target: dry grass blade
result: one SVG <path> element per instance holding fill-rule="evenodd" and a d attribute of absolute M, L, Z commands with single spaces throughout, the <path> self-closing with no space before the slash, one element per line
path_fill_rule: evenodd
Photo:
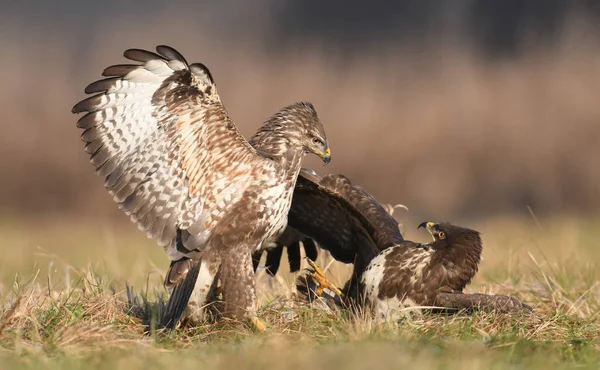
<path fill-rule="evenodd" d="M 0 336 L 1 336 L 4 329 L 16 311 L 20 304 L 22 296 L 19 296 L 16 300 L 12 306 L 6 313 L 3 318 L 1 323 L 0 324 Z"/>

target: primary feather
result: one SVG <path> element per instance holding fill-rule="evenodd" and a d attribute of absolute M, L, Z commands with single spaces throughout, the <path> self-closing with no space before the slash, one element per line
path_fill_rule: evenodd
<path fill-rule="evenodd" d="M 116 76 L 90 84 L 85 92 L 101 92 L 75 105 L 73 112 L 88 112 L 80 121 L 85 129 L 82 136 L 97 172 L 104 177 L 106 187 L 120 207 L 144 231 L 172 252 L 177 228 L 190 229 L 203 236 L 196 239 L 197 244 L 189 246 L 189 250 L 199 248 L 210 235 L 210 230 L 220 212 L 215 211 L 239 200 L 245 189 L 252 184 L 252 169 L 258 166 L 268 170 L 269 164 L 258 156 L 236 128 L 222 105 L 215 86 L 210 79 L 192 73 L 184 58 L 172 48 L 162 46 L 157 48 L 159 54 L 133 49 L 126 51 L 125 57 L 143 64 L 109 67 L 104 73 Z M 239 159 L 233 163 L 226 159 L 231 157 Z"/>

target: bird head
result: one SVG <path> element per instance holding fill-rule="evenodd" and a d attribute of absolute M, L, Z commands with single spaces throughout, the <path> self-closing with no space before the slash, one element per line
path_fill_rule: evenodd
<path fill-rule="evenodd" d="M 429 232 L 432 237 L 434 242 L 446 239 L 447 235 L 445 230 L 438 224 L 434 222 L 428 221 L 430 222 L 426 221 L 419 224 L 418 229 L 423 228 L 424 228 Z"/>
<path fill-rule="evenodd" d="M 440 257 L 447 271 L 453 272 L 446 276 L 446 284 L 453 289 L 460 292 L 470 281 L 473 276 L 477 273 L 482 251 L 482 243 L 479 232 L 448 223 L 423 222 L 418 227 L 423 227 L 430 233 L 433 238 L 433 242 L 424 245 L 429 249 L 433 249 Z"/>
<path fill-rule="evenodd" d="M 308 102 L 299 102 L 286 107 L 282 109 L 268 120 L 257 132 L 250 140 L 251 145 L 258 149 L 265 154 L 275 156 L 283 156 L 289 149 L 302 151 L 305 154 L 313 153 L 320 157 L 326 165 L 331 161 L 331 152 L 325 131 L 313 105 Z"/>
<path fill-rule="evenodd" d="M 471 246 L 477 249 L 481 250 L 481 241 L 479 232 L 470 229 L 457 226 L 447 222 L 441 223 L 427 221 L 421 223 L 417 228 L 424 228 L 429 232 L 433 239 L 432 246 L 447 247 L 454 247 L 463 246 L 467 247 Z"/>
<path fill-rule="evenodd" d="M 325 131 L 313 105 L 307 102 L 295 103 L 290 107 L 294 114 L 299 119 L 301 131 L 301 145 L 306 153 L 313 153 L 322 159 L 325 164 L 329 163 L 331 159 L 331 152 Z"/>
<path fill-rule="evenodd" d="M 323 160 L 324 164 L 328 164 L 331 159 L 331 151 L 326 138 L 325 139 L 320 136 L 314 135 L 310 138 L 310 143 L 308 146 L 308 151 L 317 155 Z"/>

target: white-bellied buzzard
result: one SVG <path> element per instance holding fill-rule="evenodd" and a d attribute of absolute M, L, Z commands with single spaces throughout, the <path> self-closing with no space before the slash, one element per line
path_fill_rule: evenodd
<path fill-rule="evenodd" d="M 337 261 L 354 264 L 353 274 L 343 289 L 343 297 L 335 297 L 334 301 L 343 303 L 347 306 L 361 305 L 366 302 L 373 307 L 379 317 L 393 317 L 402 306 L 436 306 L 451 309 L 482 309 L 505 311 L 516 311 L 530 308 L 513 298 L 499 295 L 463 294 L 462 290 L 477 272 L 482 248 L 481 235 L 476 231 L 446 223 L 422 223 L 435 239 L 429 243 L 417 243 L 404 240 L 392 215 L 370 194 L 341 175 L 328 175 L 321 178 L 303 169 L 297 182 L 288 221 L 288 228 L 294 228 L 299 236 L 287 246 L 297 248 L 298 240 L 314 239 L 321 248 L 328 250 Z M 299 278 L 299 292 L 304 292 L 309 299 L 313 299 L 315 290 L 320 294 L 319 283 L 333 291 L 337 290 L 316 270 L 317 274 Z M 283 248 L 289 240 L 278 240 L 275 248 Z"/>
<path fill-rule="evenodd" d="M 282 253 L 283 245 L 287 247 L 292 272 L 299 267 L 299 241 L 303 244 L 306 251 L 306 256 L 313 260 L 317 253 L 313 250 L 315 240 L 321 248 L 329 251 L 334 259 L 341 262 L 354 265 L 352 277 L 343 288 L 347 298 L 357 298 L 359 278 L 369 262 L 381 251 L 403 241 L 397 222 L 375 198 L 358 186 L 353 185 L 345 176 L 332 174 L 320 177 L 311 170 L 302 169 L 297 181 L 288 218 L 288 229 L 276 242 L 274 248 L 268 249 L 266 266 L 271 273 L 275 273 L 279 264 L 275 262 Z M 255 254 L 255 261 L 260 257 Z"/>
<path fill-rule="evenodd" d="M 94 95 L 73 106 L 73 113 L 86 113 L 76 125 L 83 130 L 82 139 L 99 176 L 103 177 L 105 186 L 119 206 L 148 236 L 156 239 L 173 262 L 166 278 L 166 284 L 172 291 L 166 318 L 168 326 L 174 325 L 185 308 L 187 315 L 201 317 L 206 298 L 214 284 L 217 272 L 223 285 L 225 315 L 236 319 L 249 318 L 254 320 L 256 300 L 251 254 L 268 239 L 273 239 L 285 229 L 293 192 L 302 159 L 307 153 L 316 153 L 327 164 L 330 159 L 330 150 L 324 129 L 312 104 L 303 102 L 286 107 L 268 119 L 249 142 L 241 135 L 222 104 L 212 76 L 207 67 L 199 63 L 189 64 L 180 53 L 168 46 L 157 46 L 156 53 L 135 49 L 125 50 L 124 57 L 138 63 L 109 66 L 102 74 L 108 78 L 90 84 L 84 91 Z"/>

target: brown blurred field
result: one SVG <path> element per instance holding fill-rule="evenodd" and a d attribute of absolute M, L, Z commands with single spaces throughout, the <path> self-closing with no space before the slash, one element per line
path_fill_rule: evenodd
<path fill-rule="evenodd" d="M 136 20 L 118 18 L 82 47 L 72 35 L 35 24 L 27 27 L 28 37 L 0 34 L 1 50 L 8 50 L 0 60 L 0 110 L 2 124 L 0 139 L 0 168 L 2 175 L 0 198 L 3 213 L 32 216 L 56 212 L 74 212 L 98 218 L 118 214 L 87 162 L 70 107 L 83 98 L 83 87 L 97 79 L 105 66 L 124 62 L 121 52 L 130 47 L 152 48 L 159 43 L 172 44 L 191 60 L 204 62 L 211 68 L 230 114 L 247 137 L 278 108 L 300 99 L 313 101 L 326 127 L 333 152 L 333 162 L 326 168 L 312 158 L 305 163 L 323 173 L 344 173 L 385 202 L 403 202 L 419 217 L 451 219 L 470 215 L 527 214 L 527 206 L 542 215 L 560 212 L 594 212 L 600 205 L 600 173 L 597 169 L 600 156 L 600 106 L 596 101 L 600 93 L 600 51 L 598 39 L 579 22 L 567 27 L 556 47 L 524 44 L 522 57 L 496 60 L 485 58 L 461 45 L 433 40 L 419 48 L 379 48 L 340 59 L 339 55 L 311 44 L 267 51 L 255 38 L 215 39 L 194 21 L 147 15 Z"/>
<path fill-rule="evenodd" d="M 93 37 L 82 42 L 77 30 L 48 21 L 29 22 L 24 15 L 0 13 L 0 276 L 0 367 L 80 368 L 90 364 L 112 368 L 180 365 L 184 368 L 204 365 L 208 368 L 274 368 L 269 359 L 286 368 L 366 368 L 376 359 L 381 366 L 412 366 L 416 368 L 504 368 L 522 364 L 528 368 L 598 368 L 600 348 L 600 254 L 596 251 L 600 241 L 600 104 L 600 38 L 583 19 L 571 18 L 553 45 L 524 41 L 516 57 L 492 59 L 451 38 L 433 37 L 418 45 L 377 45 L 348 54 L 316 41 L 269 49 L 261 40 L 261 27 L 232 36 L 207 15 L 164 10 L 133 15 L 118 15 L 98 24 Z M 163 251 L 120 214 L 88 163 L 70 108 L 84 97 L 83 87 L 100 77 L 103 67 L 124 62 L 122 52 L 129 47 L 152 48 L 161 42 L 176 47 L 190 61 L 203 62 L 211 69 L 226 107 L 246 137 L 280 107 L 299 100 L 312 100 L 324 123 L 333 152 L 333 162 L 325 168 L 313 157 L 304 163 L 322 173 L 342 173 L 386 203 L 402 203 L 411 210 L 395 214 L 409 240 L 426 240 L 416 227 L 423 220 L 448 220 L 482 231 L 485 249 L 479 273 L 467 291 L 515 295 L 536 308 L 537 321 L 483 315 L 453 318 L 427 317 L 379 329 L 363 319 L 333 317 L 310 311 L 287 323 L 270 306 L 275 297 L 288 296 L 294 276 L 284 272 L 277 281 L 259 273 L 261 303 L 271 326 L 265 334 L 212 326 L 170 337 L 143 337 L 144 325 L 125 308 L 125 281 L 154 300 L 165 294 L 161 283 L 168 264 Z M 341 285 L 349 274 L 349 266 L 331 265 L 331 278 Z M 13 317 L 6 316 L 18 296 L 24 297 Z"/>

